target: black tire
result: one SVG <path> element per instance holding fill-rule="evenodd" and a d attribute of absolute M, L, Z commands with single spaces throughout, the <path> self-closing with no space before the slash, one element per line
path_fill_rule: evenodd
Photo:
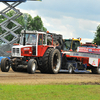
<path fill-rule="evenodd" d="M 10 68 L 9 59 L 7 58 L 3 58 L 1 61 L 1 71 L 4 72 L 8 72 Z"/>
<path fill-rule="evenodd" d="M 57 74 L 60 69 L 61 65 L 61 54 L 59 50 L 58 49 L 54 49 L 50 54 L 49 61 L 49 73 L 56 74 Z"/>
<path fill-rule="evenodd" d="M 34 74 L 37 68 L 37 61 L 35 59 L 31 59 L 28 61 L 28 65 L 27 69 L 28 73 L 33 74 Z"/>
<path fill-rule="evenodd" d="M 100 67 L 92 67 L 92 73 L 95 74 L 100 74 Z"/>
<path fill-rule="evenodd" d="M 70 62 L 68 65 L 68 73 L 71 74 L 73 73 L 73 66 Z"/>
<path fill-rule="evenodd" d="M 4 71 L 3 64 L 4 57 L 1 61 L 1 72 L 3 69 Z"/>
<path fill-rule="evenodd" d="M 48 73 L 49 72 L 48 65 L 49 58 L 50 52 L 54 49 L 52 48 L 48 48 L 44 55 L 42 59 L 42 64 L 43 65 L 39 66 L 39 71 L 40 69 L 41 73 Z"/>

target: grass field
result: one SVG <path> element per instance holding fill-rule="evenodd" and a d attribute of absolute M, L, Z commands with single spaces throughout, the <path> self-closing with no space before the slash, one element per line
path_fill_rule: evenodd
<path fill-rule="evenodd" d="M 100 85 L 0 85 L 0 100 L 100 100 Z"/>

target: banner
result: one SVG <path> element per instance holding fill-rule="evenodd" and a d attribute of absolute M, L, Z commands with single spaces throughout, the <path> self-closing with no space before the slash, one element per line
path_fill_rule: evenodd
<path fill-rule="evenodd" d="M 89 53 L 100 54 L 100 48 L 95 48 L 83 47 L 78 47 L 77 50 L 77 52 L 84 52 Z"/>

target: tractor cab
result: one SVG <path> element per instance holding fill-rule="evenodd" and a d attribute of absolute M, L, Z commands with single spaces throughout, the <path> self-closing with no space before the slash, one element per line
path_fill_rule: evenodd
<path fill-rule="evenodd" d="M 37 34 L 35 33 L 33 34 L 27 33 L 25 34 L 26 35 L 22 34 L 20 40 L 20 44 L 23 45 L 24 39 L 24 35 L 25 37 L 25 45 L 36 45 L 37 43 Z"/>
<path fill-rule="evenodd" d="M 21 34 L 20 41 L 20 45 L 14 46 L 12 48 L 12 56 L 15 57 L 30 56 L 43 56 L 43 54 L 47 48 L 47 33 L 46 32 L 36 31 L 25 31 L 27 32 L 22 31 Z"/>

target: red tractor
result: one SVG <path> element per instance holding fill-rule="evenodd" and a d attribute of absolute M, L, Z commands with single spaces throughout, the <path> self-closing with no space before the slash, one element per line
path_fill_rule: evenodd
<path fill-rule="evenodd" d="M 2 72 L 8 72 L 11 65 L 12 70 L 16 72 L 20 72 L 27 71 L 27 72 L 32 74 L 35 73 L 35 72 L 37 68 L 43 73 L 52 73 L 56 74 L 60 70 L 61 64 L 61 55 L 60 50 L 56 48 L 57 47 L 53 45 L 57 42 L 59 42 L 60 46 L 62 45 L 62 35 L 51 33 L 44 32 L 38 31 L 22 31 L 21 34 L 20 39 L 20 41 L 19 45 L 13 46 L 11 52 L 11 56 L 10 60 L 7 58 L 3 58 L 1 62 L 1 68 Z"/>

